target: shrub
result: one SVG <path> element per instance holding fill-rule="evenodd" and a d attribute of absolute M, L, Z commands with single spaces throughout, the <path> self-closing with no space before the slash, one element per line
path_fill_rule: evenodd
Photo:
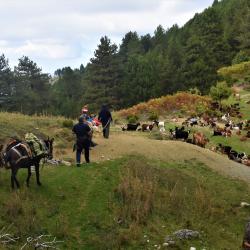
<path fill-rule="evenodd" d="M 69 119 L 66 119 L 68 120 L 64 120 L 62 123 L 62 126 L 68 128 L 72 128 L 73 126 L 73 121 Z"/>
<path fill-rule="evenodd" d="M 132 123 L 136 123 L 139 119 L 138 116 L 134 115 L 129 116 L 127 118 L 128 122 L 134 124 Z"/>
<path fill-rule="evenodd" d="M 153 112 L 149 115 L 149 120 L 153 121 L 154 120 L 158 120 L 159 119 L 159 115 L 157 113 Z"/>
<path fill-rule="evenodd" d="M 207 110 L 205 106 L 203 105 L 197 105 L 196 107 L 196 111 L 198 115 L 200 115 L 204 114 Z"/>

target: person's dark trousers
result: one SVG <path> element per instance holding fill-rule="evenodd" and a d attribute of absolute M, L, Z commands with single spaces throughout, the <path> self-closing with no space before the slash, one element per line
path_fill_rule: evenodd
<path fill-rule="evenodd" d="M 103 137 L 105 138 L 109 138 L 110 123 L 110 122 L 107 124 L 103 124 L 103 128 L 104 126 L 103 131 Z"/>
<path fill-rule="evenodd" d="M 77 166 L 80 166 L 81 160 L 81 154 L 84 149 L 85 160 L 88 164 L 90 162 L 89 157 L 90 140 L 88 139 L 83 138 L 79 138 L 77 139 L 77 143 L 76 158 Z"/>
<path fill-rule="evenodd" d="M 76 158 L 77 166 L 79 166 L 81 162 L 81 156 L 83 149 L 84 151 L 85 159 L 86 163 L 89 163 L 90 162 L 89 157 L 89 147 L 83 147 L 85 148 L 81 148 L 77 149 L 76 154 Z"/>

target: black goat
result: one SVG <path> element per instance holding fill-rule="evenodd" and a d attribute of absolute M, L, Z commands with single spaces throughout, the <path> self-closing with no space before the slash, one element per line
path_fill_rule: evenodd
<path fill-rule="evenodd" d="M 175 129 L 174 133 L 172 129 L 170 129 L 170 133 L 172 134 L 174 138 L 179 139 L 184 139 L 186 141 L 188 138 L 190 131 L 185 131 L 183 126 L 182 128 L 181 126 L 180 130 L 178 127 L 175 127 Z"/>
<path fill-rule="evenodd" d="M 122 128 L 123 131 L 127 130 L 128 131 L 136 131 L 137 129 L 140 125 L 140 123 L 136 123 L 138 124 L 127 124 L 127 126 Z"/>

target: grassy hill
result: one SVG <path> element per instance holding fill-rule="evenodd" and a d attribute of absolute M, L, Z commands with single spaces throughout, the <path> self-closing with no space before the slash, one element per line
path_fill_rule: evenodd
<path fill-rule="evenodd" d="M 112 129 L 112 138 L 104 143 L 100 139 L 100 144 L 91 153 L 91 157 L 98 160 L 82 168 L 46 165 L 41 168 L 41 175 L 42 187 L 36 187 L 34 175 L 31 179 L 31 187 L 27 190 L 25 183 L 27 171 L 22 169 L 18 172 L 18 178 L 21 183 L 21 189 L 17 191 L 10 191 L 10 170 L 0 169 L 0 230 L 9 226 L 8 232 L 19 238 L 16 243 L 5 246 L 0 243 L 0 249 L 18 249 L 25 244 L 27 237 L 36 237 L 42 234 L 49 234 L 64 242 L 56 245 L 61 249 L 156 249 L 163 246 L 166 236 L 172 234 L 179 229 L 188 228 L 200 232 L 200 238 L 187 241 L 176 241 L 176 245 L 169 249 L 188 249 L 192 246 L 202 249 L 240 249 L 245 224 L 249 214 L 249 208 L 241 208 L 239 204 L 243 201 L 249 202 L 250 187 L 239 180 L 227 178 L 213 171 L 202 163 L 195 159 L 181 160 L 177 157 L 178 153 L 174 156 L 175 160 L 163 160 L 167 157 L 168 147 L 161 145 L 161 150 L 166 156 L 159 158 L 159 149 L 150 153 L 144 149 L 146 145 L 135 145 L 131 143 L 127 146 L 136 150 L 130 151 L 124 148 L 124 152 L 135 152 L 127 156 L 119 151 L 125 145 L 121 143 L 120 138 L 126 139 L 126 133 L 121 137 Z M 0 142 L 6 141 L 8 137 L 14 135 L 22 138 L 26 132 L 33 132 L 43 137 L 50 136 L 55 137 L 55 154 L 66 160 L 71 159 L 73 138 L 70 128 L 65 127 L 65 119 L 61 117 L 50 117 L 26 116 L 19 114 L 0 113 Z M 148 141 L 148 145 L 156 145 L 144 137 L 141 143 Z M 198 154 L 196 150 L 190 148 L 190 155 Z M 227 165 L 229 161 L 225 159 L 220 162 Z M 143 156 L 139 154 L 139 146 L 141 152 L 146 152 Z M 107 158 L 113 151 L 113 157 Z M 25 249 L 35 249 L 30 246 Z M 136 135 L 141 138 L 141 134 Z M 185 145 L 187 150 L 189 145 Z"/>
<path fill-rule="evenodd" d="M 240 202 L 249 200 L 249 190 L 244 183 L 225 178 L 196 162 L 174 163 L 147 160 L 138 155 L 101 163 L 93 163 L 84 168 L 54 167 L 45 167 L 41 170 L 43 186 L 39 188 L 33 182 L 29 190 L 24 186 L 26 171 L 20 171 L 19 177 L 23 185 L 20 191 L 11 192 L 9 186 L 9 173 L 1 170 L 0 181 L 0 195 L 1 199 L 0 210 L 0 228 L 11 224 L 9 232 L 21 238 L 15 244 L 11 245 L 11 249 L 19 249 L 29 236 L 35 237 L 42 234 L 51 234 L 64 242 L 57 245 L 62 249 L 155 249 L 163 244 L 166 236 L 180 229 L 187 228 L 199 231 L 201 235 L 199 239 L 181 242 L 177 241 L 176 246 L 170 249 L 187 249 L 191 246 L 195 246 L 199 249 L 239 249 L 244 229 L 245 220 L 249 214 L 249 208 L 240 208 Z"/>
<path fill-rule="evenodd" d="M 244 62 L 242 63 L 233 65 L 229 67 L 224 67 L 218 70 L 218 74 L 226 78 L 227 79 L 232 79 L 230 80 L 234 82 L 233 83 L 243 84 L 249 87 L 250 85 L 250 62 Z"/>

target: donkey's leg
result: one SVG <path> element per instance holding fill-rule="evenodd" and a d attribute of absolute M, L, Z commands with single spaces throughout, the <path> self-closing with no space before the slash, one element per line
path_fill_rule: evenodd
<path fill-rule="evenodd" d="M 14 173 L 12 172 L 14 172 L 12 168 L 11 173 L 11 186 L 13 190 L 14 188 L 14 182 L 15 184 L 14 177 Z"/>
<path fill-rule="evenodd" d="M 12 169 L 11 182 L 12 187 L 14 190 L 14 184 L 15 182 L 18 189 L 20 186 L 18 181 L 16 177 L 16 176 L 18 169 Z"/>
<path fill-rule="evenodd" d="M 37 185 L 41 186 L 42 185 L 40 181 L 39 165 L 39 162 L 35 164 L 35 169 L 36 175 Z"/>
<path fill-rule="evenodd" d="M 31 166 L 29 166 L 28 169 L 28 175 L 26 181 L 27 187 L 29 187 L 29 182 L 31 175 Z"/>

